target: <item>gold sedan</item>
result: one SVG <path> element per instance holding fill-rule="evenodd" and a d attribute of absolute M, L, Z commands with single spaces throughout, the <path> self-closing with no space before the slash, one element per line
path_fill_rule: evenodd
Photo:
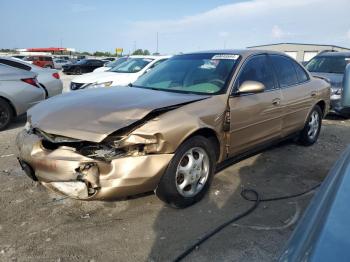
<path fill-rule="evenodd" d="M 71 197 L 86 200 L 99 200 L 114 199 L 154 190 L 159 198 L 172 206 L 181 208 L 186 207 L 202 199 L 209 187 L 217 165 L 226 159 L 238 157 L 294 135 L 302 145 L 314 144 L 319 136 L 323 116 L 328 112 L 330 87 L 324 80 L 312 77 L 299 63 L 281 53 L 252 50 L 224 50 L 178 55 L 159 65 L 138 79 L 132 86 L 85 90 L 67 94 L 44 101 L 30 110 L 26 127 L 17 137 L 20 164 L 29 176 L 49 188 Z"/>

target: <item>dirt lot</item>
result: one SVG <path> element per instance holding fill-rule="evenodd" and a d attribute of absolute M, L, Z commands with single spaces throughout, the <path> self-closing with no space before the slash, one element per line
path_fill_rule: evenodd
<path fill-rule="evenodd" d="M 239 197 L 242 187 L 256 188 L 265 198 L 302 191 L 322 181 L 341 152 L 350 142 L 350 121 L 333 117 L 325 120 L 319 142 L 310 148 L 302 147 L 290 142 L 285 142 L 227 168 L 216 175 L 209 195 L 197 205 L 183 210 L 175 210 L 166 206 L 151 194 L 142 197 L 116 202 L 83 202 L 64 198 L 43 188 L 26 177 L 16 162 L 14 141 L 16 134 L 25 123 L 25 119 L 20 119 L 7 130 L 0 133 L 0 183 L 3 188 L 0 194 L 0 261 L 170 261 L 187 246 L 204 233 L 238 213 L 248 208 L 252 204 Z M 276 258 L 285 244 L 312 195 L 309 195 L 295 199 L 262 204 L 254 213 L 222 231 L 189 256 L 186 261 L 270 261 Z"/>

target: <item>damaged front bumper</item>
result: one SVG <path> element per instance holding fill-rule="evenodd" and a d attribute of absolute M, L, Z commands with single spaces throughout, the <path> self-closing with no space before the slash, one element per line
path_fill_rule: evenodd
<path fill-rule="evenodd" d="M 19 151 L 18 157 L 22 167 L 31 178 L 40 182 L 46 187 L 73 198 L 88 200 L 106 200 L 115 199 L 138 194 L 154 190 L 157 186 L 161 177 L 174 154 L 153 154 L 137 156 L 124 156 L 108 161 L 96 160 L 81 154 L 71 147 L 65 146 L 61 146 L 56 149 L 50 150 L 43 147 L 41 137 L 24 130 L 18 134 L 16 142 Z"/>

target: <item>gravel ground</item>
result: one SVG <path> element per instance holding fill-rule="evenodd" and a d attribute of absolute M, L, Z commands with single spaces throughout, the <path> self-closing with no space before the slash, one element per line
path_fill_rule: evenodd
<path fill-rule="evenodd" d="M 350 121 L 332 117 L 324 121 L 324 125 L 318 143 L 311 147 L 303 147 L 290 142 L 285 142 L 231 166 L 218 173 L 215 178 L 209 194 L 199 203 L 184 210 L 175 210 L 166 206 L 152 194 L 117 202 L 84 202 L 64 198 L 45 189 L 25 176 L 16 161 L 14 141 L 16 135 L 25 123 L 25 118 L 19 119 L 0 135 L 0 183 L 3 187 L 0 200 L 0 261 L 170 261 L 196 239 L 215 226 L 248 208 L 252 204 L 239 197 L 242 186 L 257 189 L 265 198 L 303 191 L 322 181 L 335 161 L 350 142 Z M 295 227 L 295 221 L 299 218 L 313 195 L 308 195 L 299 198 L 261 204 L 255 212 L 225 229 L 205 243 L 184 261 L 268 261 L 275 260 Z M 66 87 L 69 77 L 63 75 Z"/>

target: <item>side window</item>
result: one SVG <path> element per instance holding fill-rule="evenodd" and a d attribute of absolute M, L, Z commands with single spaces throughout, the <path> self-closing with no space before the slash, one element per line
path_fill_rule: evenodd
<path fill-rule="evenodd" d="M 235 89 L 237 90 L 242 83 L 246 81 L 255 81 L 260 82 L 264 84 L 266 89 L 264 90 L 271 90 L 275 88 L 274 79 L 274 77 L 271 69 L 268 63 L 268 59 L 267 59 L 266 55 L 259 55 L 252 58 L 246 63 L 237 80 Z"/>
<path fill-rule="evenodd" d="M 297 73 L 297 78 L 298 76 L 299 83 L 301 83 L 305 82 L 309 80 L 309 77 L 305 71 L 299 64 L 295 63 L 294 62 L 295 69 Z"/>
<path fill-rule="evenodd" d="M 32 70 L 31 69 L 31 67 L 11 60 L 4 59 L 0 59 L 0 63 L 10 66 L 20 69 L 28 71 Z"/>
<path fill-rule="evenodd" d="M 281 88 L 297 84 L 299 83 L 296 71 L 293 64 L 294 62 L 290 59 L 286 57 L 277 55 L 270 55 L 273 65 L 276 72 L 277 78 L 279 82 Z"/>

